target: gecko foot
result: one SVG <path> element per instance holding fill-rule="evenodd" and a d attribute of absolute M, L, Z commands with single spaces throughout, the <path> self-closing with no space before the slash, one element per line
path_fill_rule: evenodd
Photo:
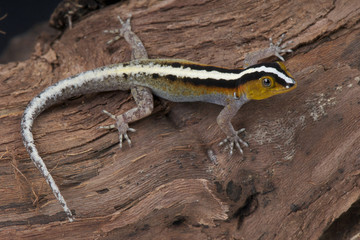
<path fill-rule="evenodd" d="M 104 33 L 117 34 L 119 34 L 116 36 L 112 39 L 106 42 L 107 45 L 111 44 L 116 41 L 123 37 L 125 32 L 131 32 L 131 26 L 130 22 L 132 15 L 131 17 L 131 13 L 125 22 L 118 16 L 119 22 L 120 20 L 121 28 L 110 30 L 104 30 Z"/>
<path fill-rule="evenodd" d="M 121 150 L 122 148 L 122 143 L 124 139 L 128 142 L 128 143 L 131 148 L 131 140 L 127 133 L 128 131 L 131 132 L 136 132 L 136 130 L 128 126 L 128 123 L 125 122 L 122 116 L 123 115 L 116 116 L 112 114 L 105 110 L 102 112 L 109 116 L 113 119 L 116 120 L 116 123 L 114 124 L 103 126 L 99 126 L 99 129 L 110 129 L 117 128 L 119 132 L 119 146 Z"/>
<path fill-rule="evenodd" d="M 282 42 L 285 36 L 285 32 L 284 34 L 282 34 L 279 40 L 274 44 L 272 38 L 269 38 L 270 43 L 269 50 L 274 52 L 272 53 L 282 61 L 284 61 L 284 59 L 281 55 L 281 53 L 294 52 L 290 49 L 285 48 L 294 41 L 288 41 L 282 44 Z"/>
<path fill-rule="evenodd" d="M 235 132 L 236 133 L 232 136 L 229 136 L 219 143 L 218 145 L 221 146 L 225 144 L 226 144 L 225 149 L 229 149 L 229 154 L 230 156 L 233 154 L 234 144 L 241 154 L 243 154 L 243 151 L 240 145 L 240 143 L 247 147 L 249 146 L 248 143 L 241 139 L 238 135 L 240 133 L 241 133 L 245 131 L 245 128 L 243 128 L 239 130 Z"/>

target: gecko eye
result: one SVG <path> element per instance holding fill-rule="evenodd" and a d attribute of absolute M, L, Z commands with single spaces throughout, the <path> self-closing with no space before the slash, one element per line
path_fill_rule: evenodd
<path fill-rule="evenodd" d="M 262 85 L 267 88 L 271 87 L 273 84 L 273 80 L 269 77 L 264 77 L 260 80 L 262 80 Z"/>

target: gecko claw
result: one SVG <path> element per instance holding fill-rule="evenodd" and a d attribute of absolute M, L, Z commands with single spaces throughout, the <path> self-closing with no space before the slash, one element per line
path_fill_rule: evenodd
<path fill-rule="evenodd" d="M 117 16 L 117 17 L 119 20 L 121 25 L 124 27 L 125 26 L 123 25 L 128 26 L 131 28 L 130 22 L 132 17 L 132 14 L 129 14 L 127 20 L 126 18 L 126 22 L 123 21 L 120 16 Z"/>
<path fill-rule="evenodd" d="M 122 151 L 123 142 L 124 138 L 126 139 L 129 145 L 130 148 L 131 146 L 131 141 L 126 133 L 124 134 L 119 134 L 119 147 Z"/>
<path fill-rule="evenodd" d="M 241 154 L 242 156 L 243 154 L 243 150 L 242 150 L 240 145 L 239 142 L 235 142 L 235 144 L 237 148 Z"/>
<path fill-rule="evenodd" d="M 245 147 L 249 147 L 248 143 L 241 139 L 238 135 L 240 133 L 244 132 L 245 130 L 245 128 L 243 128 L 239 130 L 235 132 L 236 133 L 232 136 L 229 136 L 219 143 L 218 146 L 222 146 L 222 145 L 226 144 L 225 149 L 225 150 L 229 150 L 229 154 L 231 157 L 234 151 L 234 146 L 236 146 L 236 147 L 241 154 L 243 155 L 243 151 L 241 147 L 240 143 L 244 145 Z"/>
<path fill-rule="evenodd" d="M 111 129 L 116 128 L 115 124 L 109 124 L 111 125 L 99 126 L 98 129 Z M 104 113 L 113 119 L 116 120 L 116 116 L 112 114 L 105 110 L 102 110 L 103 112 Z"/>

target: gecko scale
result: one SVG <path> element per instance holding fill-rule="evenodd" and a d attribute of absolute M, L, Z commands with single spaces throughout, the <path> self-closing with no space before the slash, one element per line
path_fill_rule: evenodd
<path fill-rule="evenodd" d="M 119 30 L 107 32 L 120 34 L 115 38 L 124 37 L 132 49 L 132 62 L 116 64 L 102 67 L 79 74 L 58 82 L 44 90 L 30 101 L 24 112 L 21 123 L 21 132 L 24 144 L 32 160 L 46 180 L 57 199 L 61 204 L 69 220 L 73 221 L 74 217 L 60 191 L 37 150 L 31 130 L 35 119 L 42 111 L 55 104 L 75 96 L 96 92 L 120 90 L 130 90 L 137 106 L 118 116 L 113 115 L 104 110 L 105 113 L 115 120 L 115 124 L 100 127 L 106 129 L 117 128 L 119 132 L 120 149 L 124 138 L 131 146 L 131 141 L 127 133 L 136 131 L 127 124 L 149 116 L 153 109 L 153 94 L 165 99 L 176 102 L 193 102 L 198 101 L 207 102 L 224 106 L 217 118 L 218 125 L 227 136 L 219 145 L 226 145 L 232 155 L 234 146 L 242 153 L 241 144 L 249 146 L 237 135 L 245 129 L 235 131 L 230 120 L 235 116 L 242 105 L 252 99 L 259 100 L 290 91 L 296 87 L 295 81 L 282 62 L 255 64 L 260 60 L 274 55 L 283 60 L 279 53 L 292 51 L 284 49 L 286 44 L 280 46 L 282 38 L 275 44 L 270 43 L 270 47 L 251 54 L 245 58 L 245 66 L 250 66 L 243 69 L 231 69 L 207 65 L 184 60 L 164 59 L 148 59 L 147 53 L 140 39 L 131 31 L 130 18 L 124 23 L 119 17 L 122 26 Z"/>

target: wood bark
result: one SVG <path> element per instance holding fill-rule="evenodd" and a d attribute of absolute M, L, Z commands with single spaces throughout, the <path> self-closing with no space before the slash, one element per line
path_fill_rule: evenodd
<path fill-rule="evenodd" d="M 356 0 L 288 1 L 284 0 L 256 1 L 223 0 L 215 1 L 170 1 L 144 0 L 123 2 L 88 14 L 52 42 L 38 43 L 32 57 L 25 61 L 0 65 L 1 112 L 0 167 L 0 239 L 320 239 L 350 239 L 360 232 L 359 216 L 360 151 L 360 2 Z M 38 117 L 33 128 L 36 143 L 41 154 L 77 219 L 74 223 L 67 222 L 65 215 L 23 147 L 20 132 L 20 119 L 28 101 L 48 86 L 60 80 L 86 70 L 101 66 L 130 60 L 130 49 L 123 39 L 109 46 L 105 42 L 113 37 L 102 31 L 119 27 L 116 16 L 126 17 L 130 12 L 133 16 L 132 23 L 133 30 L 143 41 L 151 58 L 181 58 L 219 66 L 240 67 L 245 53 L 268 46 L 268 37 L 276 39 L 286 31 L 286 40 L 292 40 L 293 53 L 286 55 L 286 64 L 298 83 L 297 90 L 261 101 L 253 101 L 243 106 L 233 121 L 235 128 L 246 127 L 245 138 L 251 146 L 244 149 L 244 158 L 236 152 L 231 158 L 216 145 L 224 136 L 216 123 L 216 117 L 222 107 L 203 103 L 163 103 L 156 99 L 156 112 L 149 117 L 130 125 L 138 131 L 131 135 L 134 147 L 119 149 L 117 131 L 97 130 L 98 126 L 111 123 L 111 119 L 101 113 L 102 109 L 119 114 L 135 105 L 128 92 L 111 92 L 88 95 L 72 99 L 51 108 Z"/>

